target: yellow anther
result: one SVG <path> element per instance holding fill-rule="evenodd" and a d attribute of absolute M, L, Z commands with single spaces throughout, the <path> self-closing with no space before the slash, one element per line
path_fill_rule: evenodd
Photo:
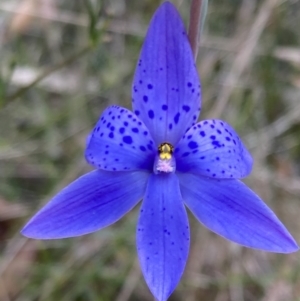
<path fill-rule="evenodd" d="M 169 153 L 160 153 L 159 158 L 160 156 L 160 159 L 164 160 L 168 160 L 172 158 L 172 155 Z"/>
<path fill-rule="evenodd" d="M 165 160 L 170 160 L 172 157 L 173 149 L 174 149 L 172 145 L 168 143 L 162 143 L 159 147 L 158 149 L 159 153 L 159 155 L 160 159 Z"/>

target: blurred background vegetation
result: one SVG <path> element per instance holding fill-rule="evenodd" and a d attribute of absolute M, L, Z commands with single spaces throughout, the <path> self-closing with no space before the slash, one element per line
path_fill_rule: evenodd
<path fill-rule="evenodd" d="M 133 73 L 145 32 L 151 16 L 161 1 L 155 0 L 84 0 L 80 1 L 62 0 L 0 0 L 0 300 L 40 301 L 117 301 L 154 300 L 142 278 L 135 249 L 135 229 L 138 207 L 115 225 L 96 233 L 78 238 L 53 241 L 34 241 L 21 237 L 19 231 L 26 219 L 65 185 L 80 175 L 90 170 L 83 157 L 86 136 L 105 107 L 110 104 L 119 104 L 130 108 L 131 84 Z M 254 156 L 255 164 L 253 172 L 246 181 L 276 213 L 295 237 L 300 242 L 300 32 L 300 0 L 210 0 L 197 63 L 203 89 L 203 110 L 200 118 L 222 118 L 235 127 Z M 300 301 L 300 254 L 278 255 L 242 248 L 211 233 L 190 216 L 192 235 L 190 256 L 184 276 L 170 301 Z M 188 0 L 173 0 L 187 24 L 190 4 Z"/>

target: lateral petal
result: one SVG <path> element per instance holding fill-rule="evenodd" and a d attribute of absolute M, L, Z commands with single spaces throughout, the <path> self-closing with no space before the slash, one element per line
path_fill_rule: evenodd
<path fill-rule="evenodd" d="M 144 172 L 111 172 L 96 170 L 82 176 L 66 187 L 59 193 L 54 198 L 32 217 L 22 230 L 21 233 L 29 238 L 42 239 L 54 239 L 72 237 L 83 235 L 99 230 L 115 222 L 133 208 L 143 196 L 145 191 L 148 174 Z"/>
<path fill-rule="evenodd" d="M 243 183 L 238 180 L 232 179 L 219 180 L 192 174 L 179 174 L 182 195 L 186 204 L 199 221 L 212 231 L 232 241 L 244 246 L 271 252 L 286 253 L 294 252 L 298 250 L 298 245 L 288 231 L 272 211 L 264 203 L 256 194 Z"/>

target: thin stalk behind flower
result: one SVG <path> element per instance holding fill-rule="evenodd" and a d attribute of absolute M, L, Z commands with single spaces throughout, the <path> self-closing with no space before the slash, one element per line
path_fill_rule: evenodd
<path fill-rule="evenodd" d="M 208 0 L 192 0 L 192 2 L 190 12 L 190 18 L 188 34 L 189 39 L 194 56 L 196 62 L 199 46 L 200 41 L 200 37 L 202 33 L 204 25 L 207 12 Z"/>

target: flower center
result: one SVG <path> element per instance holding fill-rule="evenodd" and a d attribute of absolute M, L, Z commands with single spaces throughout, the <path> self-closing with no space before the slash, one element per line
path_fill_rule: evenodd
<path fill-rule="evenodd" d="M 158 154 L 155 159 L 154 166 L 154 173 L 158 174 L 159 173 L 170 173 L 175 172 L 176 166 L 175 157 L 174 159 L 173 153 L 174 147 L 169 143 L 163 143 L 159 145 L 158 150 Z"/>
<path fill-rule="evenodd" d="M 164 160 L 168 160 L 172 158 L 172 155 L 174 148 L 171 144 L 167 143 L 163 143 L 159 145 L 158 150 L 160 159 Z"/>

